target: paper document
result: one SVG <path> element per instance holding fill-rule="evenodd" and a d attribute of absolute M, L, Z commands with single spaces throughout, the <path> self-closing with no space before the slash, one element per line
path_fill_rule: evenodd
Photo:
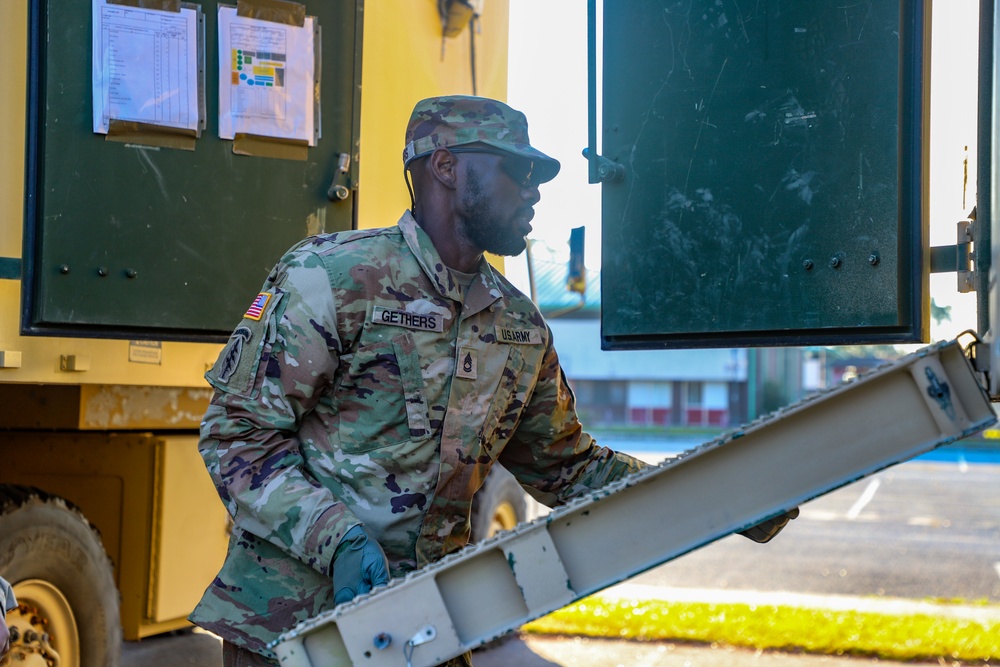
<path fill-rule="evenodd" d="M 219 6 L 219 134 L 223 139 L 233 139 L 237 133 L 308 141 L 308 145 L 315 145 L 315 92 L 314 17 L 306 17 L 304 27 L 299 27 L 268 21 L 239 17 L 235 8 Z"/>
<path fill-rule="evenodd" d="M 134 121 L 170 127 L 196 130 L 199 126 L 197 11 L 184 8 L 179 12 L 140 9 L 93 0 L 93 124 L 95 133 L 107 133 L 110 119 Z"/>

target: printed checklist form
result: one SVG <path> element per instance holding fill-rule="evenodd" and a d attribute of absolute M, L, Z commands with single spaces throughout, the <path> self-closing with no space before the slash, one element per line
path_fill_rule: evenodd
<path fill-rule="evenodd" d="M 111 120 L 129 121 L 197 131 L 199 126 L 198 65 L 198 11 L 182 7 L 179 12 L 144 9 L 109 3 L 105 0 L 93 0 L 93 54 L 92 61 L 93 83 L 93 128 L 95 133 L 107 134 Z"/>

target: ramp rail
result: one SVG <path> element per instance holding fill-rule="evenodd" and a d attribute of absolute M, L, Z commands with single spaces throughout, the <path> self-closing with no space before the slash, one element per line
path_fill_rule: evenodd
<path fill-rule="evenodd" d="M 931 346 L 827 392 L 818 394 L 656 467 L 599 489 L 541 518 L 456 553 L 373 592 L 306 621 L 280 637 L 272 647 L 283 667 L 430 667 L 450 659 L 570 603 L 881 470 L 986 428 L 997 420 L 992 407 L 961 347 L 954 341 Z"/>

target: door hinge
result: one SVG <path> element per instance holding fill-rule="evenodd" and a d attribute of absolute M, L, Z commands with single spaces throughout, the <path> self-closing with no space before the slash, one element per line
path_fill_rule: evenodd
<path fill-rule="evenodd" d="M 930 247 L 930 273 L 937 273 L 957 272 L 957 290 L 961 293 L 975 292 L 975 272 L 973 260 L 973 245 L 975 241 L 977 230 L 975 220 L 968 219 L 957 222 L 957 245 Z"/>

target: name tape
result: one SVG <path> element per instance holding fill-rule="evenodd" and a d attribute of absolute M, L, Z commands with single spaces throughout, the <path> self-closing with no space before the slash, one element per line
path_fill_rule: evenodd
<path fill-rule="evenodd" d="M 372 320 L 373 324 L 381 324 L 440 333 L 444 332 L 444 320 L 442 316 L 437 314 L 414 313 L 404 310 L 387 308 L 382 306 L 375 306 L 373 311 Z"/>

